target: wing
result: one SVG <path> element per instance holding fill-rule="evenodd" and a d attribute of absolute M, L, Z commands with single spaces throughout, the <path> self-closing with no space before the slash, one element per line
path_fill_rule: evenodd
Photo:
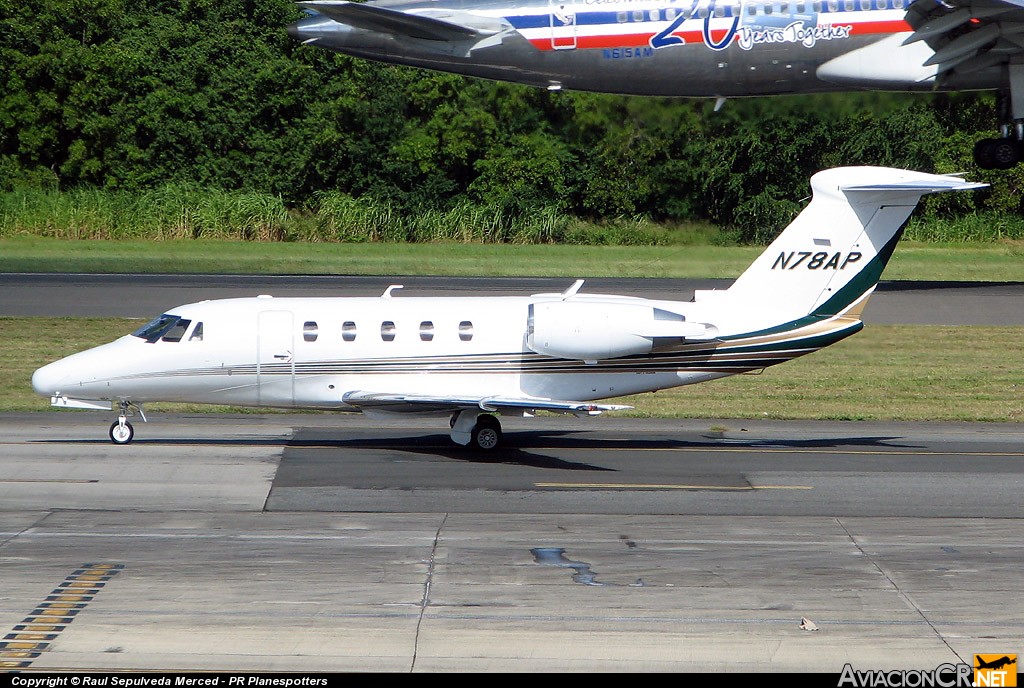
<path fill-rule="evenodd" d="M 297 3 L 301 7 L 320 13 L 338 22 L 360 29 L 433 41 L 461 41 L 477 39 L 497 33 L 507 28 L 496 21 L 464 13 L 441 11 L 445 18 L 409 13 L 370 5 L 339 0 L 311 0 Z"/>
<path fill-rule="evenodd" d="M 570 414 L 581 416 L 598 415 L 602 412 L 624 410 L 633 407 L 624 405 L 596 404 L 592 402 L 543 399 L 536 398 L 495 396 L 485 397 L 462 397 L 352 391 L 342 395 L 343 402 L 363 412 L 416 413 L 440 413 L 464 410 L 477 410 L 491 412 L 513 411 L 532 413 L 538 411 L 546 411 Z"/>
<path fill-rule="evenodd" d="M 926 66 L 936 65 L 940 76 L 969 76 L 1010 61 L 1024 52 L 1024 0 L 913 0 L 905 19 L 914 31 L 902 44 L 907 45 L 922 41 L 934 51 L 934 55 L 925 62 Z"/>

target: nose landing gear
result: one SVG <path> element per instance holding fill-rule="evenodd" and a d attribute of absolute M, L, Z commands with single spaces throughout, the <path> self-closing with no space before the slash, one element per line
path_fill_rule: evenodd
<path fill-rule="evenodd" d="M 122 414 L 119 419 L 111 424 L 109 431 L 109 436 L 112 442 L 116 444 L 127 444 L 131 442 L 134 436 L 134 430 L 132 426 Z"/>
<path fill-rule="evenodd" d="M 129 444 L 134 439 L 134 430 L 132 424 L 126 420 L 128 413 L 137 410 L 145 423 L 146 419 L 142 407 L 131 403 L 130 401 L 122 400 L 119 404 L 119 415 L 117 420 L 111 424 L 108 435 L 110 439 L 114 444 L 123 445 Z"/>

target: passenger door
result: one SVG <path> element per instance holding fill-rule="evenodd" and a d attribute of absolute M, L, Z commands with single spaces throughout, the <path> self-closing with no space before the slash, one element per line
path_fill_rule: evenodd
<path fill-rule="evenodd" d="M 291 406 L 294 402 L 294 375 L 295 371 L 294 354 L 294 322 L 292 313 L 288 311 L 263 311 L 258 314 L 257 369 L 257 404 L 268 406 Z"/>

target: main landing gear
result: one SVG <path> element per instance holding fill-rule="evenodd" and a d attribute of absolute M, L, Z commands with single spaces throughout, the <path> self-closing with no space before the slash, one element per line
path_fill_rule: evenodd
<path fill-rule="evenodd" d="M 498 448 L 502 443 L 503 436 L 499 419 L 495 415 L 485 414 L 479 414 L 474 418 L 471 412 L 465 411 L 460 411 L 453 414 L 450 424 L 452 428 L 451 433 L 452 440 L 458 444 L 470 447 L 481 452 L 490 452 Z"/>
<path fill-rule="evenodd" d="M 109 429 L 109 437 L 114 444 L 123 445 L 129 444 L 134 439 L 134 430 L 132 424 L 126 420 L 128 413 L 137 410 L 144 421 L 146 420 L 143 412 L 141 406 L 137 406 L 128 401 L 122 400 L 119 405 L 119 415 L 117 420 L 112 423 Z"/>
<path fill-rule="evenodd" d="M 1011 91 L 1002 90 L 997 92 L 996 106 L 1000 124 L 1000 137 L 983 139 L 975 144 L 973 151 L 974 162 L 982 169 L 993 169 L 1008 170 L 1024 160 L 1024 98 L 1020 94 L 1024 89 L 1024 66 L 1011 65 Z M 1015 102 L 1011 93 L 1017 93 L 1019 102 Z"/>

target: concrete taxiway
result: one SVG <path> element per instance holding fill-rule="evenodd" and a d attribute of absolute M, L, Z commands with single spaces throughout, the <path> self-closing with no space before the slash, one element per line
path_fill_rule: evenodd
<path fill-rule="evenodd" d="M 499 672 L 578 671 L 839 672 L 847 662 L 855 669 L 933 669 L 942 663 L 970 663 L 975 653 L 1014 654 L 1024 650 L 1024 521 L 1020 519 L 1024 481 L 1024 426 L 978 424 L 816 423 L 539 418 L 506 421 L 508 448 L 488 459 L 451 447 L 436 422 L 373 423 L 359 416 L 284 414 L 230 416 L 176 415 L 137 424 L 133 444 L 115 447 L 106 440 L 106 417 L 92 412 L 0 414 L 0 634 L 0 661 L 26 672 L 58 669 L 277 671 Z"/>

